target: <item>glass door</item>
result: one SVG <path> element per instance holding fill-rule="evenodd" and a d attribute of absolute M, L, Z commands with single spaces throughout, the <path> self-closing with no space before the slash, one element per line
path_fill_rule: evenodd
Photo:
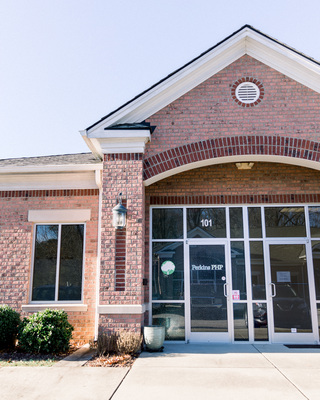
<path fill-rule="evenodd" d="M 189 323 L 189 339 L 192 341 L 203 341 L 226 342 L 230 341 L 229 316 L 229 290 L 228 286 L 229 278 L 228 269 L 226 263 L 226 243 L 215 244 L 203 243 L 189 241 L 189 277 L 188 281 L 190 286 Z"/>
<path fill-rule="evenodd" d="M 309 277 L 312 272 L 309 263 L 310 258 L 307 253 L 307 242 L 292 242 L 290 243 L 271 243 L 268 245 L 269 249 L 270 277 L 269 286 L 269 305 L 272 311 L 270 314 L 271 338 L 272 342 L 287 343 L 310 343 L 317 340 L 315 332 L 314 320 L 313 316 L 314 312 L 311 308 L 311 303 L 310 299 L 314 294 L 311 295 L 309 282 L 314 281 Z"/>

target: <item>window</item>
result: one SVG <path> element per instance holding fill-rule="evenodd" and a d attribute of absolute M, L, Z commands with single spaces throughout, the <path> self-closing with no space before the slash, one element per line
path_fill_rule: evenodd
<path fill-rule="evenodd" d="M 45 225 L 39 224 L 35 226 L 35 241 L 33 267 L 32 288 L 31 301 L 82 301 L 82 296 L 83 253 L 84 251 L 84 224 L 49 224 Z"/>

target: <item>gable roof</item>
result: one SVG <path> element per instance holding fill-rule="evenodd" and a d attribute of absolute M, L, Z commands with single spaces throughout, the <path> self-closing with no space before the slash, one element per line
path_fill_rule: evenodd
<path fill-rule="evenodd" d="M 320 93 L 320 63 L 298 51 L 261 32 L 249 25 L 246 25 L 169 75 L 87 128 L 82 134 L 90 138 L 91 133 L 99 131 L 118 124 L 130 124 L 139 123 L 166 106 L 241 57 L 246 54 L 295 80 L 311 89 Z"/>

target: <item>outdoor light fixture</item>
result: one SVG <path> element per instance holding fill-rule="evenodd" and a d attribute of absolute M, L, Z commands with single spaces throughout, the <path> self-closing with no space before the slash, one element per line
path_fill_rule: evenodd
<path fill-rule="evenodd" d="M 254 165 L 254 163 L 252 162 L 242 162 L 234 164 L 236 165 L 237 169 L 244 170 L 250 170 Z"/>
<path fill-rule="evenodd" d="M 125 227 L 126 225 L 126 216 L 127 210 L 122 204 L 122 197 L 121 199 L 122 193 L 120 193 L 119 196 L 119 200 L 118 204 L 114 207 L 112 211 L 113 213 L 113 225 L 116 229 Z"/>

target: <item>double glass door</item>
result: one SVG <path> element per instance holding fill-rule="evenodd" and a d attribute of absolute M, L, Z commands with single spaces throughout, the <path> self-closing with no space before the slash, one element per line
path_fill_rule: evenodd
<path fill-rule="evenodd" d="M 310 300 L 314 295 L 311 283 L 313 281 L 312 268 L 309 261 L 311 256 L 308 252 L 307 241 L 288 241 L 279 243 L 279 241 L 265 241 L 266 259 L 265 278 L 257 279 L 257 268 L 253 268 L 256 273 L 252 274 L 250 262 L 245 263 L 245 257 L 237 255 L 233 246 L 220 240 L 215 242 L 204 240 L 190 240 L 188 244 L 188 254 L 187 258 L 188 268 L 188 286 L 187 291 L 190 295 L 188 310 L 188 339 L 195 342 L 268 341 L 275 343 L 312 343 L 317 341 L 317 326 L 315 305 Z M 252 248 L 250 258 L 257 256 L 257 248 Z M 241 246 L 237 245 L 236 249 L 239 254 Z"/>

